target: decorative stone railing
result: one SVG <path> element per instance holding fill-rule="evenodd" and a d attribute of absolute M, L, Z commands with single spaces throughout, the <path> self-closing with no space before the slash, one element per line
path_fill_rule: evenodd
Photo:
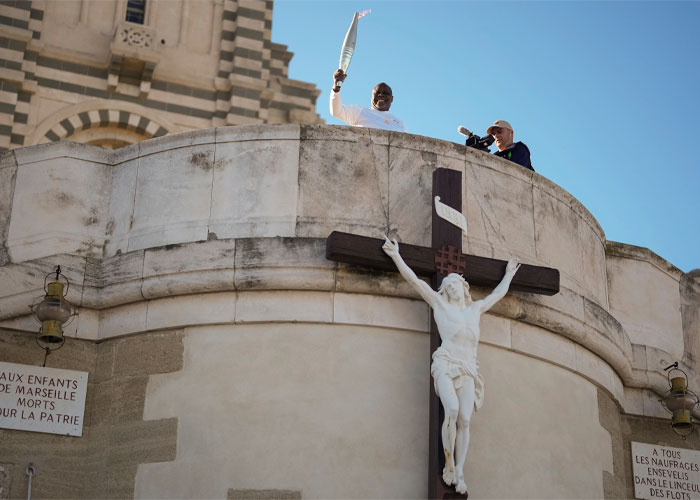
<path fill-rule="evenodd" d="M 158 46 L 156 42 L 157 38 L 155 29 L 151 27 L 125 22 L 117 24 L 114 37 L 110 46 L 110 59 L 108 79 L 108 88 L 114 92 L 120 84 L 124 88 L 119 89 L 124 93 L 130 94 L 129 86 L 119 81 L 125 67 L 129 69 L 131 79 L 138 79 L 138 91 L 133 91 L 143 98 L 147 97 L 150 90 L 152 75 L 160 56 L 157 50 Z"/>
<path fill-rule="evenodd" d="M 149 49 L 153 48 L 156 40 L 156 34 L 155 29 L 147 26 L 124 22 L 117 25 L 113 42 L 113 47 L 118 46 L 135 47 Z"/>

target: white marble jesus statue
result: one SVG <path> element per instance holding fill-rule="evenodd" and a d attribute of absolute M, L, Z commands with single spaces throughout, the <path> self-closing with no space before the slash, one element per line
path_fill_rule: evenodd
<path fill-rule="evenodd" d="M 443 406 L 445 415 L 442 427 L 442 438 L 445 461 L 443 479 L 447 485 L 455 485 L 457 493 L 465 493 L 467 489 L 464 477 L 464 468 L 470 439 L 469 426 L 473 411 L 480 408 L 483 401 L 483 378 L 478 374 L 477 351 L 480 334 L 480 316 L 505 296 L 512 280 L 520 265 L 517 259 L 512 259 L 508 262 L 503 279 L 490 295 L 481 300 L 473 301 L 469 293 L 469 285 L 460 275 L 452 273 L 444 278 L 438 292 L 417 277 L 400 256 L 398 243 L 385 238 L 384 251 L 394 262 L 403 278 L 407 280 L 432 309 L 441 340 L 441 346 L 432 354 L 431 374 L 434 380 L 435 390 Z"/>

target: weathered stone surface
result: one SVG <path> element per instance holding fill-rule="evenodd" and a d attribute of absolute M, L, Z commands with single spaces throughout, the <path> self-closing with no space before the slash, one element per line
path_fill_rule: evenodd
<path fill-rule="evenodd" d="M 66 298 L 74 305 L 80 305 L 82 294 L 82 284 L 85 267 L 85 257 L 73 254 L 59 254 L 53 256 L 0 267 L 0 281 L 3 285 L 0 289 L 0 319 L 9 318 L 19 315 L 23 315 L 29 312 L 29 306 L 37 300 L 41 300 L 45 293 L 45 281 L 50 282 L 57 265 L 61 266 L 62 274 L 69 280 L 70 284 L 63 292 L 67 294 Z"/>
<path fill-rule="evenodd" d="M 402 242 L 426 246 L 431 246 L 432 201 L 432 175 L 437 165 L 437 154 L 413 149 L 404 149 L 392 146 L 389 150 L 388 192 L 388 219 L 389 223 L 388 232 L 376 232 L 365 236 L 380 238 L 385 234 Z"/>
<path fill-rule="evenodd" d="M 141 295 L 146 299 L 159 298 L 180 295 L 196 294 L 234 289 L 234 269 L 227 270 L 199 271 L 147 278 L 143 280 L 141 288 Z"/>
<path fill-rule="evenodd" d="M 575 367 L 575 371 L 587 378 L 594 381 L 602 387 L 609 391 L 618 400 L 624 397 L 624 392 L 623 385 L 618 374 L 610 365 L 589 350 L 579 345 L 575 345 L 576 354 Z"/>
<path fill-rule="evenodd" d="M 0 361 L 23 364 L 41 365 L 45 353 L 36 347 L 35 333 L 30 333 L 13 331 L 4 329 L 0 329 Z"/>
<path fill-rule="evenodd" d="M 141 336 L 117 341 L 115 350 L 114 371 L 114 376 L 133 376 L 157 373 L 163 373 L 181 370 L 183 349 L 182 340 L 183 333 L 178 331 L 168 331 L 163 333 L 156 333 L 146 336 Z"/>
<path fill-rule="evenodd" d="M 145 141 L 139 142 L 139 156 L 143 157 L 161 153 L 178 148 L 196 145 L 212 145 L 215 141 L 215 137 L 216 129 L 203 129 L 201 130 L 191 130 L 177 134 L 170 134 Z"/>
<path fill-rule="evenodd" d="M 333 316 L 333 298 L 327 293 L 305 291 L 301 292 L 273 291 L 258 291 L 260 292 L 243 293 L 239 294 L 236 303 L 235 321 L 240 323 L 280 321 L 287 322 L 312 322 L 331 323 Z"/>
<path fill-rule="evenodd" d="M 225 290 L 232 290 L 234 286 L 234 268 L 235 240 L 211 240 L 211 241 L 172 245 L 146 251 L 143 269 L 144 280 L 141 285 L 141 292 L 144 298 L 151 298 Z"/>
<path fill-rule="evenodd" d="M 560 291 L 556 295 L 550 296 L 544 296 L 533 294 L 528 294 L 528 300 L 534 303 L 539 304 L 545 307 L 559 311 L 568 315 L 580 321 L 584 321 L 585 312 L 584 299 L 581 295 L 570 289 L 560 284 Z"/>
<path fill-rule="evenodd" d="M 465 171 L 465 185 L 466 197 L 463 202 L 469 227 L 468 239 L 486 242 L 493 250 L 498 248 L 499 255 L 493 254 L 494 258 L 517 256 L 524 262 L 531 262 L 536 260 L 533 189 L 531 179 L 518 168 L 504 168 L 501 164 L 494 168 L 476 168 L 470 164 Z"/>
<path fill-rule="evenodd" d="M 0 266 L 6 266 L 10 261 L 10 255 L 6 244 L 9 230 L 14 189 L 17 170 L 17 164 L 13 152 L 4 152 L 0 154 Z"/>
<path fill-rule="evenodd" d="M 85 284 L 81 301 L 81 305 L 100 309 L 116 304 L 127 303 L 142 300 L 143 296 L 141 291 L 144 260 L 144 251 L 140 250 L 117 255 L 103 259 L 86 259 Z"/>
<path fill-rule="evenodd" d="M 598 389 L 598 404 L 599 418 L 601 426 L 607 430 L 610 435 L 613 461 L 613 469 L 610 471 L 603 471 L 604 499 L 616 499 L 625 498 L 626 491 L 625 474 L 625 450 L 623 442 L 621 419 L 619 409 L 610 396 L 600 389 Z"/>
<path fill-rule="evenodd" d="M 142 157 L 139 164 L 134 202 L 133 223 L 129 235 L 129 251 L 187 241 L 199 241 L 207 239 L 209 218 L 211 209 L 211 195 L 214 170 L 211 163 L 215 153 L 213 143 L 178 149 L 167 149 Z"/>
<path fill-rule="evenodd" d="M 304 237 L 327 237 L 334 229 L 369 236 L 384 234 L 389 227 L 387 200 L 387 188 L 388 164 L 377 161 L 368 133 L 360 134 L 348 132 L 347 128 L 326 131 L 338 135 L 338 140 L 301 140 L 299 158 L 297 221 L 296 235 Z M 307 133 L 311 127 L 304 127 Z"/>
<path fill-rule="evenodd" d="M 148 377 L 144 375 L 105 381 L 95 385 L 92 389 L 91 411 L 85 423 L 92 426 L 142 420 L 143 405 Z"/>
<path fill-rule="evenodd" d="M 305 238 L 251 238 L 238 240 L 236 250 L 234 283 L 237 290 L 258 289 L 298 289 L 331 290 L 333 286 L 333 269 L 335 263 L 325 258 L 325 239 Z"/>
<path fill-rule="evenodd" d="M 258 236 L 293 236 L 296 222 L 299 152 L 299 140 L 247 140 L 231 137 L 230 142 L 223 142 L 223 138 L 217 138 L 216 148 L 210 159 L 213 178 L 209 231 L 216 234 L 218 239 Z"/>
<path fill-rule="evenodd" d="M 603 306 L 607 305 L 604 235 L 595 221 L 575 199 L 559 188 L 555 190 L 553 184 L 543 181 L 542 186 L 538 186 L 533 190 L 534 212 L 534 236 L 536 241 L 537 261 L 560 270 L 562 278 L 562 284 L 595 301 Z"/>
<path fill-rule="evenodd" d="M 114 376 L 115 368 L 114 366 L 117 341 L 108 341 L 99 344 L 96 353 L 95 371 L 91 378 L 91 383 L 101 383 L 110 379 Z"/>
<path fill-rule="evenodd" d="M 160 298 L 149 302 L 146 321 L 145 330 L 155 330 L 167 328 L 176 328 L 190 325 L 220 323 L 230 323 L 234 321 L 237 303 L 237 295 L 233 292 L 223 292 L 214 294 L 202 294 L 190 296 L 180 296 Z"/>
<path fill-rule="evenodd" d="M 513 349 L 566 367 L 576 367 L 576 344 L 569 340 L 540 328 L 535 327 L 522 323 L 514 322 L 511 327 L 512 333 L 512 345 Z"/>
<path fill-rule="evenodd" d="M 345 294 L 336 292 L 333 297 L 333 320 L 337 323 L 357 324 L 375 326 L 380 326 L 424 332 L 430 329 L 430 310 L 426 303 L 421 300 L 411 301 L 403 299 L 361 294 Z"/>
<path fill-rule="evenodd" d="M 128 464 L 138 463 L 170 461 L 174 460 L 176 451 L 177 417 L 168 419 L 153 420 L 115 424 L 109 429 L 107 444 L 109 451 L 106 465 L 124 466 Z"/>
<path fill-rule="evenodd" d="M 584 321 L 593 327 L 596 331 L 605 336 L 608 340 L 616 345 L 620 346 L 623 351 L 628 352 L 631 350 L 632 346 L 626 332 L 618 321 L 608 312 L 596 303 L 585 298 L 583 299 L 584 311 Z"/>
<path fill-rule="evenodd" d="M 129 235 L 134 223 L 135 198 L 140 164 L 148 160 L 139 158 L 135 158 L 116 164 L 112 169 L 111 191 L 109 201 L 108 218 L 105 229 L 107 240 L 105 246 L 105 256 L 109 257 L 119 253 L 125 253 L 129 251 Z"/>
<path fill-rule="evenodd" d="M 11 483 L 14 465 L 7 463 L 0 463 L 0 499 L 10 499 L 10 493 Z"/>
<path fill-rule="evenodd" d="M 694 278 L 692 273 L 682 275 L 679 286 L 680 290 L 681 318 L 683 330 L 684 348 L 684 357 L 687 364 L 694 365 L 700 360 L 700 331 L 700 280 Z"/>
<path fill-rule="evenodd" d="M 416 291 L 404 280 L 396 273 L 380 272 L 359 266 L 354 266 L 337 262 L 337 267 L 335 271 L 335 281 L 334 290 L 339 292 L 354 293 L 359 293 L 394 296 L 418 299 L 420 298 Z"/>
<path fill-rule="evenodd" d="M 143 261 L 143 277 L 150 277 L 204 270 L 232 269 L 234 264 L 235 240 L 214 241 L 198 242 L 173 245 L 146 250 Z"/>
<path fill-rule="evenodd" d="M 308 126 L 295 123 L 289 123 L 287 124 L 261 125 L 253 125 L 234 127 L 222 127 L 216 128 L 216 143 L 222 143 L 244 141 L 273 140 L 283 140 L 298 141 L 300 138 L 300 131 Z"/>
<path fill-rule="evenodd" d="M 108 338 L 119 335 L 142 332 L 146 329 L 148 303 L 144 301 L 140 302 L 135 302 L 107 309 L 100 311 L 99 331 L 98 338 Z"/>
<path fill-rule="evenodd" d="M 14 190 L 23 194 L 13 198 L 12 217 L 7 242 L 13 261 L 18 262 L 61 253 L 77 253 L 81 255 L 101 255 L 105 239 L 106 215 L 105 201 L 109 199 L 110 171 L 103 163 L 71 157 L 43 157 L 30 154 L 34 148 L 26 148 L 17 170 Z"/>
<path fill-rule="evenodd" d="M 482 315 L 480 327 L 481 331 L 480 343 L 483 343 L 508 348 L 512 348 L 512 334 L 511 321 L 493 314 L 487 313 Z"/>
<path fill-rule="evenodd" d="M 645 258 L 621 258 L 610 254 L 607 259 L 607 270 L 609 291 L 610 311 L 625 328 L 632 342 L 652 346 L 666 351 L 676 358 L 681 358 L 684 350 L 679 281 L 680 276 L 669 275 L 667 271 L 658 267 L 653 259 Z"/>

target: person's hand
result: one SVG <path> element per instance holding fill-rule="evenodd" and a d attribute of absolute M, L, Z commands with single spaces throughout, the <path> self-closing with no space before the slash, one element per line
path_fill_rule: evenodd
<path fill-rule="evenodd" d="M 393 258 L 399 255 L 399 246 L 396 240 L 390 241 L 385 235 L 385 242 L 382 247 L 382 248 L 387 255 Z"/>
<path fill-rule="evenodd" d="M 506 268 L 506 273 L 515 274 L 520 267 L 521 265 L 518 258 L 513 258 L 509 260 L 509 261 Z"/>
<path fill-rule="evenodd" d="M 339 69 L 334 72 L 333 76 L 334 84 L 333 90 L 337 92 L 340 88 L 338 82 L 343 82 L 347 76 L 348 75 L 342 71 L 344 70 Z"/>

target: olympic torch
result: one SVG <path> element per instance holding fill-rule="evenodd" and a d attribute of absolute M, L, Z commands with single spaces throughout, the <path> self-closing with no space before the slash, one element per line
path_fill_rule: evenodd
<path fill-rule="evenodd" d="M 358 20 L 366 14 L 371 13 L 371 9 L 361 12 L 362 13 L 355 12 L 351 23 L 344 40 L 339 59 L 339 69 L 346 73 L 351 61 L 356 44 Z M 336 83 L 339 88 L 343 81 L 337 81 Z"/>

